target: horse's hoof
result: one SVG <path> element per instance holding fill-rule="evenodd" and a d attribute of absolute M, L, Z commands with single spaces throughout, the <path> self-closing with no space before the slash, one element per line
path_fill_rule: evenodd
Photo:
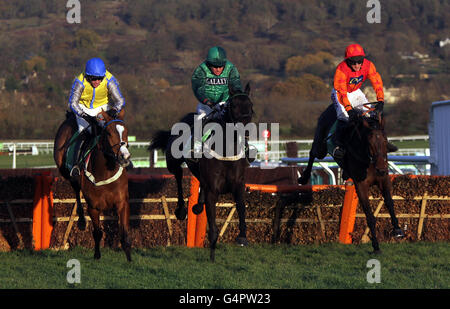
<path fill-rule="evenodd" d="M 371 254 L 375 255 L 379 255 L 383 252 L 379 249 L 374 249 L 373 253 L 372 251 Z"/>
<path fill-rule="evenodd" d="M 197 204 L 193 206 L 192 209 L 192 210 L 195 215 L 199 215 L 203 210 L 203 204 Z"/>
<path fill-rule="evenodd" d="M 86 228 L 86 222 L 85 218 L 79 218 L 78 222 L 77 223 L 78 229 L 84 231 Z"/>
<path fill-rule="evenodd" d="M 236 243 L 241 246 L 248 246 L 249 242 L 248 244 L 248 241 L 246 237 L 237 237 L 236 239 Z"/>
<path fill-rule="evenodd" d="M 101 256 L 100 252 L 97 253 L 97 251 L 94 255 L 94 259 L 97 260 L 98 260 L 102 257 Z"/>
<path fill-rule="evenodd" d="M 394 229 L 392 233 L 395 238 L 401 238 L 405 237 L 405 235 L 402 229 L 398 228 L 399 229 Z"/>
<path fill-rule="evenodd" d="M 184 220 L 186 218 L 187 212 L 185 207 L 181 208 L 177 208 L 175 211 L 175 214 L 178 220 Z"/>

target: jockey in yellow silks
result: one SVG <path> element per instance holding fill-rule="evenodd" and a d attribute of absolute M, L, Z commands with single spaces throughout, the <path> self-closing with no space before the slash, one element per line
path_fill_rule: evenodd
<path fill-rule="evenodd" d="M 88 117 L 97 117 L 101 110 L 107 111 L 111 114 L 116 115 L 122 110 L 125 104 L 125 99 L 121 93 L 117 79 L 107 70 L 103 61 L 99 58 L 93 58 L 88 60 L 85 67 L 85 71 L 76 77 L 72 85 L 71 91 L 68 104 L 70 109 L 75 114 L 79 133 L 89 127 Z M 79 175 L 79 167 L 75 164 L 71 171 L 71 175 L 75 176 Z"/>

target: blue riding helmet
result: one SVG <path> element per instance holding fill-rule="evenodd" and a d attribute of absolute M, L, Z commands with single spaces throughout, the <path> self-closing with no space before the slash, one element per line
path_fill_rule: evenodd
<path fill-rule="evenodd" d="M 106 70 L 105 65 L 102 59 L 98 58 L 92 58 L 87 61 L 85 69 L 85 74 L 89 76 L 104 77 L 106 73 Z"/>

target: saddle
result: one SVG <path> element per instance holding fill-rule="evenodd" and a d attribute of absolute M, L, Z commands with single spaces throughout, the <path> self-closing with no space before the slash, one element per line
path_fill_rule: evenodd
<path fill-rule="evenodd" d="M 94 148 L 98 143 L 100 135 L 96 134 L 90 134 L 86 128 L 85 130 L 80 133 L 79 131 L 75 132 L 68 142 L 68 146 L 65 155 L 65 168 L 70 172 L 74 165 L 78 165 L 81 168 L 85 163 L 89 155 Z"/>
<path fill-rule="evenodd" d="M 226 157 L 222 155 L 216 153 L 212 150 L 211 145 L 212 141 L 211 138 L 213 135 L 214 127 L 206 131 L 202 136 L 200 140 L 196 139 L 192 133 L 189 139 L 187 145 L 191 145 L 190 150 L 192 155 L 189 159 L 189 156 L 185 156 L 185 158 L 191 161 L 196 162 L 199 160 L 194 157 L 193 153 L 203 153 L 202 148 L 209 152 L 212 156 L 220 159 L 221 160 L 234 160 L 241 155 L 237 155 L 232 157 Z M 212 122 L 216 122 L 220 123 L 224 120 L 225 110 L 224 106 L 222 109 L 215 109 L 209 114 L 205 116 L 201 119 L 202 123 L 202 132 L 205 125 Z M 245 147 L 244 154 L 247 159 L 250 163 L 255 160 L 257 151 L 255 147 L 251 148 L 248 143 L 248 136 L 245 139 Z M 218 123 L 216 126 L 220 126 Z M 191 126 L 191 130 L 194 128 Z"/>

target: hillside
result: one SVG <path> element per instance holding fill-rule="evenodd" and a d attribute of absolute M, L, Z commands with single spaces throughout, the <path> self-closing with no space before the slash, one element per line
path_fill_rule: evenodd
<path fill-rule="evenodd" d="M 381 23 L 368 23 L 366 1 L 328 0 L 207 0 L 203 1 L 168 0 L 81 1 L 81 24 L 69 24 L 66 20 L 66 1 L 48 0 L 21 1 L 0 1 L 0 135 L 0 139 L 27 138 L 52 139 L 67 107 L 67 101 L 73 77 L 82 71 L 87 59 L 96 56 L 104 58 L 108 68 L 118 79 L 126 99 L 127 121 L 131 135 L 135 135 L 141 140 L 148 140 L 154 130 L 167 128 L 184 114 L 195 109 L 196 101 L 190 88 L 190 78 L 194 69 L 204 58 L 209 47 L 221 44 L 227 51 L 228 57 L 239 69 L 243 83 L 251 82 L 257 122 L 279 122 L 282 137 L 312 137 L 316 119 L 328 103 L 335 66 L 342 59 L 346 44 L 357 42 L 362 45 L 382 76 L 386 92 L 388 124 L 388 134 L 427 134 L 428 109 L 432 101 L 449 99 L 450 44 L 438 44 L 449 38 L 450 2 L 443 0 L 411 0 L 381 1 Z M 370 82 L 366 82 L 366 91 L 371 94 Z"/>

